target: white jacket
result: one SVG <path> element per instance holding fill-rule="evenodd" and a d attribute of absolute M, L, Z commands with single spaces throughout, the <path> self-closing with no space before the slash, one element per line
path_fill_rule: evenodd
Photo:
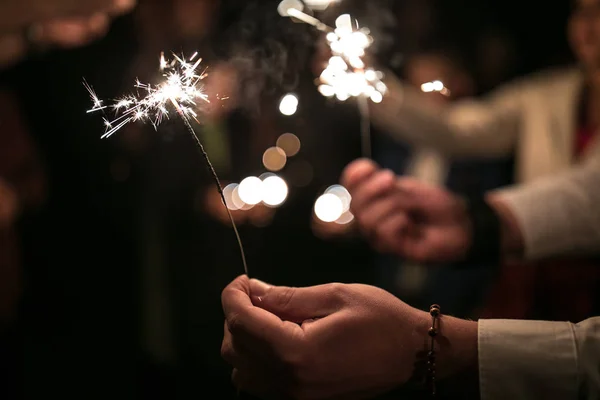
<path fill-rule="evenodd" d="M 429 102 L 425 103 L 421 93 L 405 86 L 392 75 L 388 74 L 386 80 L 389 90 L 382 103 L 371 105 L 371 114 L 373 123 L 398 139 L 413 145 L 436 149 L 445 155 L 456 158 L 464 156 L 492 158 L 516 154 L 516 182 L 527 182 L 563 171 L 573 164 L 578 102 L 584 75 L 576 68 L 569 69 L 551 70 L 529 76 L 503 86 L 482 99 L 460 101 L 443 106 L 433 106 Z M 595 140 L 584 157 L 598 156 L 600 152 L 599 140 Z"/>

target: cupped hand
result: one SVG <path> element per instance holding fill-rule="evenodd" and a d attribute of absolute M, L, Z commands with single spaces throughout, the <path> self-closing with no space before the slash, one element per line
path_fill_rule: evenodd
<path fill-rule="evenodd" d="M 351 210 L 355 216 L 358 225 L 365 236 L 377 251 L 394 254 L 419 262 L 435 262 L 458 261 L 465 257 L 471 243 L 471 227 L 465 203 L 457 196 L 439 187 L 429 185 L 410 178 L 399 178 L 391 171 L 382 169 L 370 160 L 357 160 L 349 165 L 343 173 L 342 182 L 352 196 Z"/>
<path fill-rule="evenodd" d="M 416 357 L 426 344 L 429 315 L 412 308 L 385 291 L 371 286 L 359 285 L 330 284 L 306 288 L 276 287 L 242 276 L 233 282 L 223 291 L 222 301 L 226 319 L 222 355 L 234 368 L 233 379 L 239 389 L 265 399 L 291 398 L 296 399 L 357 399 L 370 398 L 388 391 L 408 381 L 413 373 Z"/>

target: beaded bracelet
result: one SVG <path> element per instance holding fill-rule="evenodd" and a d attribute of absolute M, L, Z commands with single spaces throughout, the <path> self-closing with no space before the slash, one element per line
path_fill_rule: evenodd
<path fill-rule="evenodd" d="M 428 332 L 430 339 L 430 343 L 429 350 L 427 354 L 427 370 L 425 379 L 425 383 L 432 396 L 436 396 L 435 371 L 436 352 L 435 349 L 435 338 L 439 332 L 439 322 L 441 314 L 440 305 L 435 304 L 430 307 L 430 314 L 432 318 L 432 325 Z"/>

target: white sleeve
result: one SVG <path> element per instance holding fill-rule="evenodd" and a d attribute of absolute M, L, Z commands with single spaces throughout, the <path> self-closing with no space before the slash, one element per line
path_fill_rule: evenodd
<path fill-rule="evenodd" d="M 425 99 L 422 93 L 403 84 L 392 75 L 387 75 L 388 92 L 381 103 L 371 105 L 371 116 L 373 124 L 400 141 L 416 146 L 432 148 L 448 156 L 468 156 L 499 157 L 509 154 L 513 151 L 519 134 L 523 100 L 523 94 L 527 89 L 527 83 L 516 82 L 498 90 L 482 100 L 459 101 L 450 105 L 435 105 Z"/>
<path fill-rule="evenodd" d="M 600 318 L 596 317 L 580 323 L 506 320 L 480 320 L 478 337 L 480 392 L 482 400 L 509 399 L 513 400 L 596 399 L 600 397 Z"/>
<path fill-rule="evenodd" d="M 523 234 L 525 259 L 538 259 L 562 255 L 595 253 L 600 251 L 600 163 L 596 162 L 584 166 L 576 167 L 560 175 L 547 178 L 525 185 L 516 186 L 494 192 L 512 211 Z"/>

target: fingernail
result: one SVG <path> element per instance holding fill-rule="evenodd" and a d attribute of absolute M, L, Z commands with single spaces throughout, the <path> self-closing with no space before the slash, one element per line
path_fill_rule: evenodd
<path fill-rule="evenodd" d="M 270 290 L 271 286 L 266 283 L 256 279 L 251 279 L 250 282 L 250 288 L 251 296 L 255 297 L 259 297 L 263 296 Z"/>

